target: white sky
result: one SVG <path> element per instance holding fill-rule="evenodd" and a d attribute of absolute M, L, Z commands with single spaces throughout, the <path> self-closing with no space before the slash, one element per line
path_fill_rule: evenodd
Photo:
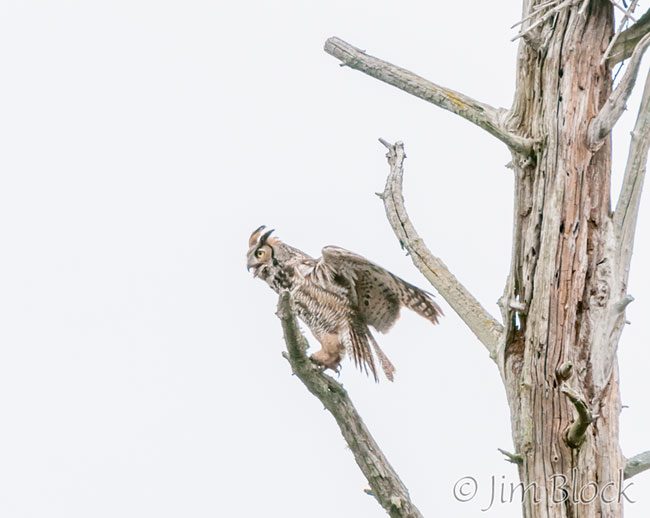
<path fill-rule="evenodd" d="M 280 354 L 283 348 L 273 292 L 246 272 L 244 256 L 250 231 L 262 224 L 275 227 L 280 238 L 316 256 L 323 245 L 334 244 L 359 252 L 419 286 L 427 286 L 393 237 L 374 192 L 382 190 L 387 168 L 378 137 L 406 142 L 405 196 L 412 218 L 431 248 L 496 316 L 510 255 L 512 184 L 506 147 L 467 122 L 354 71 L 341 67 L 321 49 L 326 38 L 335 34 L 372 53 L 493 105 L 510 106 L 516 48 L 509 27 L 520 18 L 520 2 L 465 1 L 462 17 L 453 2 L 359 2 L 57 1 L 0 1 L 0 505 L 2 518 L 283 516 L 301 518 L 382 516 L 331 418 L 293 376 Z M 345 363 L 341 379 L 424 515 L 516 517 L 519 504 L 497 505 L 487 512 L 490 476 L 516 483 L 516 471 L 495 449 L 511 449 L 509 414 L 498 373 L 482 347 L 443 301 L 447 316 L 437 328 L 409 313 L 380 342 L 398 369 L 395 383 L 375 384 Z M 647 202 L 641 213 L 630 292 L 636 297 L 621 345 L 622 445 L 625 455 L 649 449 L 650 407 L 647 397 L 650 334 L 643 321 L 650 310 L 648 229 L 650 218 Z M 647 517 L 650 512 L 650 476 L 641 474 L 628 493 L 639 501 L 626 507 L 626 517 Z M 639 92 L 616 133 L 615 173 L 620 177 Z M 480 484 L 478 500 L 461 504 L 453 498 L 452 485 L 463 476 L 474 476 Z"/>

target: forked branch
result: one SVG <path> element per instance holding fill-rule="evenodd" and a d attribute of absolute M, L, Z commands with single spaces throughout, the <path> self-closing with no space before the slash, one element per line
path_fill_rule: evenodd
<path fill-rule="evenodd" d="M 409 253 L 415 265 L 472 331 L 488 350 L 492 359 L 496 359 L 497 345 L 503 332 L 503 326 L 490 315 L 467 289 L 461 284 L 440 259 L 432 254 L 417 233 L 406 211 L 402 192 L 404 151 L 403 143 L 399 142 L 391 144 L 381 139 L 380 140 L 388 149 L 387 157 L 390 170 L 382 196 L 387 217 L 397 237 Z"/>
<path fill-rule="evenodd" d="M 633 90 L 636 80 L 643 55 L 645 51 L 650 45 L 650 32 L 638 42 L 638 43 L 627 66 L 624 74 L 619 84 L 610 96 L 600 111 L 590 124 L 588 133 L 589 145 L 592 149 L 598 147 L 609 134 L 614 126 L 626 109 L 626 104 Z"/>
<path fill-rule="evenodd" d="M 509 131 L 504 124 L 506 110 L 500 110 L 475 100 L 465 95 L 440 86 L 419 76 L 412 72 L 367 54 L 363 51 L 336 37 L 331 37 L 325 42 L 324 51 L 340 60 L 342 64 L 357 70 L 458 115 L 466 119 L 485 130 L 509 146 L 513 151 L 526 155 L 532 154 L 534 141 L 517 135 Z"/>
<path fill-rule="evenodd" d="M 624 472 L 624 478 L 628 479 L 638 474 L 650 469 L 650 451 L 646 451 L 628 459 L 627 460 Z"/>
<path fill-rule="evenodd" d="M 317 397 L 335 419 L 347 444 L 352 452 L 359 467 L 370 485 L 372 494 L 392 518 L 423 518 L 410 499 L 408 491 L 395 472 L 368 430 L 342 385 L 324 373 L 309 360 L 305 353 L 309 343 L 301 333 L 291 306 L 291 298 L 289 292 L 282 292 L 279 299 L 277 313 L 281 321 L 288 354 L 283 354 L 290 364 L 295 374 L 313 395 Z"/>
<path fill-rule="evenodd" d="M 621 256 L 619 260 L 621 270 L 622 279 L 626 280 L 634 242 L 634 236 L 647 163 L 650 144 L 650 70 L 647 76 L 637 119 L 631 135 L 631 142 L 621 191 L 614 214 L 614 225 L 617 236 Z"/>

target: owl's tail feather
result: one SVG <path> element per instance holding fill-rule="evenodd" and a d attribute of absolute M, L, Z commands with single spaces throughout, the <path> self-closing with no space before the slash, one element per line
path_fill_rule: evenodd
<path fill-rule="evenodd" d="M 375 382 L 379 381 L 376 364 L 375 357 L 376 356 L 388 380 L 393 381 L 394 377 L 395 368 L 378 344 L 366 324 L 358 323 L 350 328 L 350 347 L 352 357 L 356 366 L 367 374 L 372 374 Z"/>
<path fill-rule="evenodd" d="M 379 346 L 374 337 L 369 330 L 367 334 L 374 350 L 378 358 L 382 368 L 386 377 L 390 382 L 394 381 L 394 376 L 395 368 L 394 366 Z"/>
<path fill-rule="evenodd" d="M 350 341 L 352 357 L 356 366 L 367 374 L 371 373 L 375 381 L 378 382 L 377 372 L 373 354 L 369 344 L 368 336 L 370 334 L 365 326 L 359 324 L 351 326 L 350 331 Z"/>

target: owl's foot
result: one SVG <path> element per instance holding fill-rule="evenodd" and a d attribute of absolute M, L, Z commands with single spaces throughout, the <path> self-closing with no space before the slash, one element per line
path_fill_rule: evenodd
<path fill-rule="evenodd" d="M 323 349 L 321 349 L 310 356 L 311 361 L 318 366 L 323 370 L 330 369 L 338 374 L 340 371 L 341 365 L 340 367 L 341 355 L 338 353 L 331 353 Z"/>

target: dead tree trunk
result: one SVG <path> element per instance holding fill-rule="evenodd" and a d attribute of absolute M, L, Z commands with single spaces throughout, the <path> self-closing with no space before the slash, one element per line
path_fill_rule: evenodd
<path fill-rule="evenodd" d="M 524 0 L 515 97 L 511 110 L 497 109 L 424 79 L 411 72 L 371 56 L 335 37 L 326 41 L 325 50 L 349 66 L 461 116 L 498 138 L 512 150 L 515 184 L 513 244 L 510 271 L 500 303 L 502 323 L 492 317 L 428 249 L 408 218 L 401 193 L 404 153 L 402 144 L 386 144 L 391 171 L 382 198 L 392 227 L 416 265 L 485 346 L 496 363 L 504 383 L 511 412 L 512 435 L 516 452 L 508 457 L 519 465 L 525 518 L 622 517 L 624 480 L 650 467 L 648 451 L 626 462 L 618 445 L 620 402 L 616 350 L 625 321 L 625 308 L 633 298 L 626 291 L 637 216 L 650 142 L 650 77 L 649 73 L 631 142 L 624 183 L 614 211 L 610 204 L 611 152 L 610 132 L 624 109 L 639 70 L 641 56 L 650 43 L 650 17 L 647 13 L 628 29 L 614 27 L 614 7 L 620 4 L 606 0 Z M 406 488 L 400 487 L 393 501 L 389 484 L 377 488 L 379 501 L 392 516 L 415 516 Z M 612 65 L 630 57 L 620 84 L 613 90 Z M 341 429 L 363 470 L 365 454 L 346 435 L 347 427 Z M 623 20 L 629 19 L 637 1 L 631 1 Z"/>
<path fill-rule="evenodd" d="M 520 477 L 525 487 L 531 485 L 524 504 L 526 517 L 621 516 L 621 506 L 616 487 L 625 464 L 618 442 L 620 401 L 615 350 L 624 319 L 626 280 L 620 272 L 619 244 L 610 209 L 611 148 L 609 134 L 590 142 L 589 127 L 611 94 L 611 72 L 601 59 L 613 35 L 613 8 L 609 2 L 593 1 L 581 15 L 577 7 L 560 10 L 550 22 L 527 34 L 519 52 L 516 96 L 509 120 L 511 130 L 540 142 L 536 153 L 531 157 L 514 156 L 515 187 L 514 238 L 511 272 L 502 301 L 506 336 L 498 357 L 511 411 L 513 439 L 517 453 L 521 456 Z M 583 415 L 577 411 L 581 403 L 588 411 Z"/>

